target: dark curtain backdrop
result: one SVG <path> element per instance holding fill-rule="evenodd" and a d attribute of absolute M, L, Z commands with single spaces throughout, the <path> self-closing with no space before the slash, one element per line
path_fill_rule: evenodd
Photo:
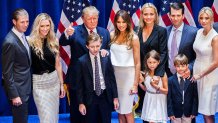
<path fill-rule="evenodd" d="M 11 15 L 13 11 L 17 8 L 23 8 L 27 10 L 29 14 L 30 18 L 30 25 L 25 35 L 29 35 L 32 25 L 34 19 L 39 13 L 44 12 L 49 14 L 52 18 L 57 30 L 57 25 L 58 25 L 64 0 L 0 0 L 0 48 L 2 45 L 3 39 L 12 27 Z M 96 6 L 99 10 L 100 11 L 99 22 L 99 26 L 104 27 L 106 28 L 110 14 L 111 8 L 112 8 L 113 0 L 90 0 L 92 5 Z M 197 25 L 199 26 L 198 21 L 197 23 L 197 18 L 199 10 L 204 6 L 211 6 L 213 2 L 213 0 L 190 0 L 194 17 Z M 9 107 L 7 98 L 6 97 L 0 80 L 0 116 L 3 115 L 11 115 L 10 107 Z M 68 112 L 69 109 L 66 103 L 66 97 L 65 99 L 61 99 L 60 112 L 60 113 L 64 113 Z M 140 0 L 141 5 L 142 5 L 147 2 L 151 2 L 155 4 L 159 11 L 160 7 L 160 1 L 162 0 Z M 36 110 L 34 102 L 33 104 L 33 99 L 31 99 L 29 111 L 30 114 L 37 114 Z M 2 65 L 0 61 L 0 74 L 1 72 Z"/>

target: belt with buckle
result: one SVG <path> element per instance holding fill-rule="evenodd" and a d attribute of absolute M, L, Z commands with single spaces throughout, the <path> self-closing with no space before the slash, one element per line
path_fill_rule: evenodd
<path fill-rule="evenodd" d="M 38 74 L 41 75 L 45 73 L 50 73 L 50 71 L 49 70 L 45 70 L 43 71 L 42 71 Z"/>

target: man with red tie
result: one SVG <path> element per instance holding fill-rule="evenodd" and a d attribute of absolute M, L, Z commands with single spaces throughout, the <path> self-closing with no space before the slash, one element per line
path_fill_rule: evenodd
<path fill-rule="evenodd" d="M 97 33 L 102 37 L 103 37 L 101 48 L 101 51 L 104 56 L 107 52 L 106 50 L 102 50 L 103 49 L 109 49 L 110 37 L 109 31 L 105 29 L 100 27 L 97 27 L 99 15 L 99 11 L 93 6 L 89 6 L 89 7 L 84 8 L 82 12 L 82 19 L 84 24 L 72 27 L 73 26 L 69 26 L 69 27 L 65 29 L 64 33 L 61 35 L 59 43 L 63 46 L 69 45 L 71 49 L 71 59 L 66 76 L 65 82 L 70 84 L 70 89 L 69 87 L 70 97 L 70 115 L 71 123 L 82 123 L 82 116 L 79 112 L 79 107 L 78 102 L 76 98 L 76 90 L 78 89 L 78 85 L 76 82 L 77 64 L 79 57 L 80 57 L 85 54 L 88 53 L 88 49 L 86 47 L 86 41 L 89 34 L 93 32 Z"/>

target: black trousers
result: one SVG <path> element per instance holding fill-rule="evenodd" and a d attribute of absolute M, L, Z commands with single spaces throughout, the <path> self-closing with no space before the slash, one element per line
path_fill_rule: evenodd
<path fill-rule="evenodd" d="M 12 105 L 11 101 L 10 103 L 12 106 L 12 111 L 13 119 L 13 123 L 28 123 L 28 102 L 21 102 L 23 103 L 19 106 L 16 106 Z"/>
<path fill-rule="evenodd" d="M 91 104 L 87 106 L 86 105 L 87 114 L 85 115 L 86 123 L 111 123 L 111 111 L 112 111 L 111 109 L 112 103 L 109 103 L 107 99 L 106 91 L 105 91 L 99 96 L 95 95 L 95 92 L 93 92 L 93 100 L 92 104 Z"/>
<path fill-rule="evenodd" d="M 70 100 L 70 122 L 73 123 L 84 123 L 84 116 L 80 114 L 82 113 L 79 112 L 79 105 L 77 99 L 76 90 L 69 89 L 71 90 L 69 90 Z"/>

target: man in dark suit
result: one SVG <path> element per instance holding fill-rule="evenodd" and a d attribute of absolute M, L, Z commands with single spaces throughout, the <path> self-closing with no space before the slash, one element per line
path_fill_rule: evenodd
<path fill-rule="evenodd" d="M 89 53 L 86 54 L 79 58 L 78 67 L 77 81 L 78 85 L 77 96 L 79 104 L 79 110 L 82 115 L 85 115 L 85 122 L 88 123 L 110 123 L 111 121 L 111 107 L 114 102 L 114 110 L 118 109 L 119 104 L 118 102 L 118 98 L 116 82 L 113 67 L 111 63 L 110 56 L 101 57 L 99 50 L 100 51 L 102 40 L 98 34 L 97 33 L 93 33 L 89 35 L 86 43 L 86 47 L 89 49 Z"/>
<path fill-rule="evenodd" d="M 13 26 L 12 30 L 8 33 L 4 40 L 2 47 L 2 71 L 5 90 L 9 100 L 12 108 L 13 122 L 16 123 L 27 123 L 28 117 L 28 104 L 29 96 L 31 92 L 31 72 L 30 70 L 31 66 L 30 51 L 28 43 L 26 42 L 26 38 L 24 33 L 27 29 L 29 24 L 29 16 L 26 10 L 22 9 L 18 9 L 14 11 L 12 18 Z"/>
<path fill-rule="evenodd" d="M 218 34 L 218 22 L 217 22 L 213 24 L 213 28 L 217 31 Z"/>
<path fill-rule="evenodd" d="M 75 27 L 69 26 L 65 31 L 60 38 L 60 45 L 64 46 L 69 45 L 71 50 L 71 58 L 69 67 L 66 76 L 65 82 L 70 84 L 69 93 L 70 91 L 70 112 L 71 122 L 74 123 L 81 123 L 82 121 L 81 122 L 82 117 L 78 110 L 78 103 L 76 97 L 76 91 L 77 87 L 76 80 L 76 70 L 77 72 L 76 65 L 77 64 L 79 57 L 80 57 L 88 52 L 88 50 L 85 45 L 87 43 L 85 43 L 89 34 L 93 32 L 97 33 L 101 36 L 103 37 L 102 46 L 101 44 L 101 49 L 108 49 L 108 46 L 110 42 L 110 36 L 109 32 L 105 29 L 100 27 L 97 27 L 98 21 L 99 12 L 94 6 L 85 7 L 82 13 L 82 17 L 84 24 Z M 103 54 L 103 56 L 106 52 L 106 50 L 102 50 Z"/>
<path fill-rule="evenodd" d="M 185 79 L 182 77 L 184 73 L 188 67 L 188 61 L 187 57 L 183 54 L 179 54 L 175 57 L 174 64 L 174 65 L 176 69 L 176 73 L 168 79 L 168 86 L 167 105 L 167 109 L 168 115 L 171 120 L 171 122 L 176 123 L 191 123 L 192 119 L 197 116 L 198 112 L 198 100 L 197 83 L 195 82 L 190 81 L 189 79 Z"/>
<path fill-rule="evenodd" d="M 167 27 L 168 43 L 168 62 L 167 64 L 166 71 L 169 78 L 172 74 L 175 74 L 175 68 L 173 64 L 173 60 L 177 54 L 184 54 L 188 57 L 189 63 L 189 67 L 183 76 L 185 78 L 189 77 L 192 72 L 194 61 L 196 57 L 196 55 L 193 49 L 193 45 L 195 38 L 198 29 L 194 27 L 187 25 L 183 22 L 184 16 L 184 7 L 182 3 L 172 3 L 170 6 L 170 17 L 172 24 L 171 26 Z M 172 43 L 175 42 L 177 43 Z"/>

